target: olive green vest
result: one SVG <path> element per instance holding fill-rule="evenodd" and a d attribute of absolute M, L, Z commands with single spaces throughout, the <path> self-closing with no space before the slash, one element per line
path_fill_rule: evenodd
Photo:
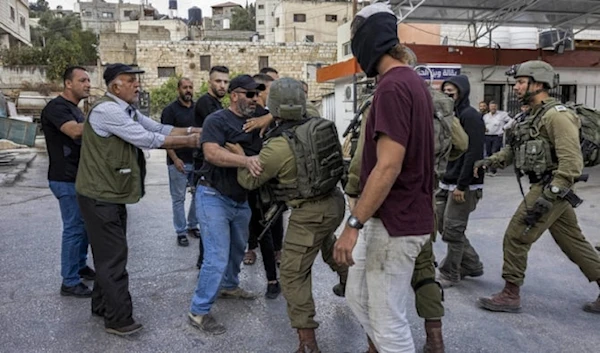
<path fill-rule="evenodd" d="M 114 135 L 103 137 L 95 133 L 89 121 L 90 113 L 99 105 L 106 102 L 117 102 L 112 98 L 105 95 L 94 103 L 84 123 L 80 161 L 76 181 L 76 191 L 80 194 L 96 200 L 120 204 L 130 204 L 138 202 L 144 193 L 145 159 L 143 153 L 135 146 Z M 133 119 L 137 121 L 137 116 Z"/>
<path fill-rule="evenodd" d="M 549 111 L 545 108 L 549 105 L 555 105 L 557 100 L 550 98 L 545 101 L 541 107 L 532 112 L 532 115 L 516 123 L 510 132 L 509 142 L 513 148 L 515 167 L 524 173 L 530 175 L 534 174 L 538 177 L 557 169 L 558 165 L 558 161 L 554 147 L 546 134 L 541 134 L 540 131 L 541 126 L 540 122 L 543 116 Z"/>

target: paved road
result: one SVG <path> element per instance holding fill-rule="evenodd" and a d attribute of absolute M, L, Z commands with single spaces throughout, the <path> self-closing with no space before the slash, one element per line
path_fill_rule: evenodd
<path fill-rule="evenodd" d="M 283 297 L 270 301 L 263 298 L 252 302 L 217 301 L 213 314 L 230 329 L 224 336 L 209 337 L 189 326 L 186 317 L 198 273 L 194 266 L 197 253 L 196 240 L 187 248 L 177 247 L 172 226 L 166 167 L 163 151 L 152 151 L 149 166 L 147 196 L 139 203 L 129 207 L 129 271 L 135 318 L 146 326 L 139 334 L 126 338 L 105 334 L 101 320 L 90 315 L 89 299 L 62 298 L 59 294 L 60 278 L 60 220 L 58 205 L 48 189 L 46 180 L 47 156 L 40 153 L 20 181 L 10 187 L 0 188 L 0 352 L 221 352 L 225 353 L 252 352 L 293 352 L 296 344 L 296 334 L 289 326 Z M 485 194 L 469 225 L 468 233 L 486 265 L 484 277 L 464 281 L 461 286 L 446 290 L 446 315 L 443 328 L 448 352 L 600 352 L 600 316 L 583 312 L 579 306 L 598 295 L 598 285 L 588 283 L 577 267 L 562 254 L 549 235 L 545 235 L 531 250 L 526 283 L 522 290 L 523 314 L 497 314 L 478 309 L 475 304 L 476 298 L 499 290 L 503 284 L 500 277 L 503 230 L 521 198 L 513 175 L 506 172 L 486 181 Z M 318 308 L 317 319 L 322 323 L 317 335 L 323 353 L 360 352 L 366 350 L 366 338 L 343 299 L 335 297 L 330 291 L 337 278 L 319 258 L 314 272 L 315 298 Z M 580 188 L 580 194 L 586 201 L 577 211 L 584 231 L 590 241 L 600 242 L 598 208 L 600 201 L 600 167 L 593 171 L 590 182 Z M 243 287 L 259 292 L 265 291 L 266 281 L 262 267 L 244 266 L 241 277 Z M 424 341 L 422 322 L 410 307 L 409 314 L 416 346 L 421 347 Z M 446 250 L 442 242 L 435 245 L 437 255 L 441 258 Z"/>

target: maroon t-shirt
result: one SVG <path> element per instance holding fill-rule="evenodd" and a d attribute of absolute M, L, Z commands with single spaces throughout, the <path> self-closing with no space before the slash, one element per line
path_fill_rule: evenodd
<path fill-rule="evenodd" d="M 377 161 L 377 151 L 376 146 L 378 137 L 383 133 L 404 147 L 406 151 L 401 172 L 376 214 L 382 221 L 390 236 L 398 236 L 421 235 L 431 233 L 434 227 L 433 195 L 434 157 L 433 122 L 434 111 L 431 96 L 424 80 L 417 75 L 415 71 L 408 67 L 395 67 L 382 76 L 378 84 L 365 129 L 365 139 L 361 167 L 360 184 L 363 189 L 369 176 Z"/>

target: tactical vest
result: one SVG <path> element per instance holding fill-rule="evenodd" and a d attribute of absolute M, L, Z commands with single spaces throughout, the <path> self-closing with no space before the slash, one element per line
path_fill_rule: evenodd
<path fill-rule="evenodd" d="M 99 105 L 106 102 L 116 102 L 112 97 L 104 96 L 94 103 L 84 123 L 80 162 L 76 182 L 76 191 L 80 194 L 96 200 L 121 204 L 130 204 L 138 202 L 144 193 L 143 185 L 145 174 L 145 158 L 141 150 L 116 136 L 103 137 L 95 133 L 89 121 L 90 113 Z M 137 115 L 133 119 L 137 121 Z"/>
<path fill-rule="evenodd" d="M 516 122 L 511 131 L 511 145 L 513 149 L 515 167 L 526 174 L 540 177 L 545 174 L 558 168 L 558 160 L 553 146 L 547 136 L 540 135 L 541 120 L 547 111 L 546 106 L 555 102 L 551 102 L 543 106 L 535 115 Z"/>
<path fill-rule="evenodd" d="M 296 122 L 288 122 L 290 127 L 281 131 L 280 135 L 286 139 L 294 155 L 297 169 L 296 183 L 283 185 L 279 184 L 272 185 L 272 191 L 277 201 L 288 201 L 298 199 L 313 199 L 329 195 L 334 189 L 341 178 L 344 170 L 341 146 L 338 137 L 334 122 L 321 118 L 310 118 Z M 279 136 L 276 132 L 272 137 Z"/>

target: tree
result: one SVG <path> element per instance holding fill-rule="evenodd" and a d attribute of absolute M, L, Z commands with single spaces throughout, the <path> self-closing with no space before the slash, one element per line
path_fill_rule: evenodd
<path fill-rule="evenodd" d="M 233 30 L 256 31 L 255 8 L 255 4 L 247 4 L 245 8 L 238 7 L 232 10 L 232 14 L 231 25 L 231 29 Z"/>
<path fill-rule="evenodd" d="M 39 27 L 31 29 L 32 48 L 14 46 L 9 49 L 0 50 L 0 58 L 4 65 L 42 65 L 47 66 L 47 78 L 52 81 L 59 80 L 68 65 L 95 65 L 98 57 L 97 50 L 98 38 L 93 32 L 82 30 L 79 18 L 74 15 L 60 17 L 48 10 L 46 1 L 38 0 L 35 4 L 31 4 L 36 10 L 43 9 L 35 13 L 39 15 Z"/>
<path fill-rule="evenodd" d="M 39 17 L 42 13 L 47 12 L 49 9 L 49 4 L 47 1 L 43 0 L 38 0 L 34 3 L 29 3 L 30 14 L 30 18 L 35 18 Z"/>

